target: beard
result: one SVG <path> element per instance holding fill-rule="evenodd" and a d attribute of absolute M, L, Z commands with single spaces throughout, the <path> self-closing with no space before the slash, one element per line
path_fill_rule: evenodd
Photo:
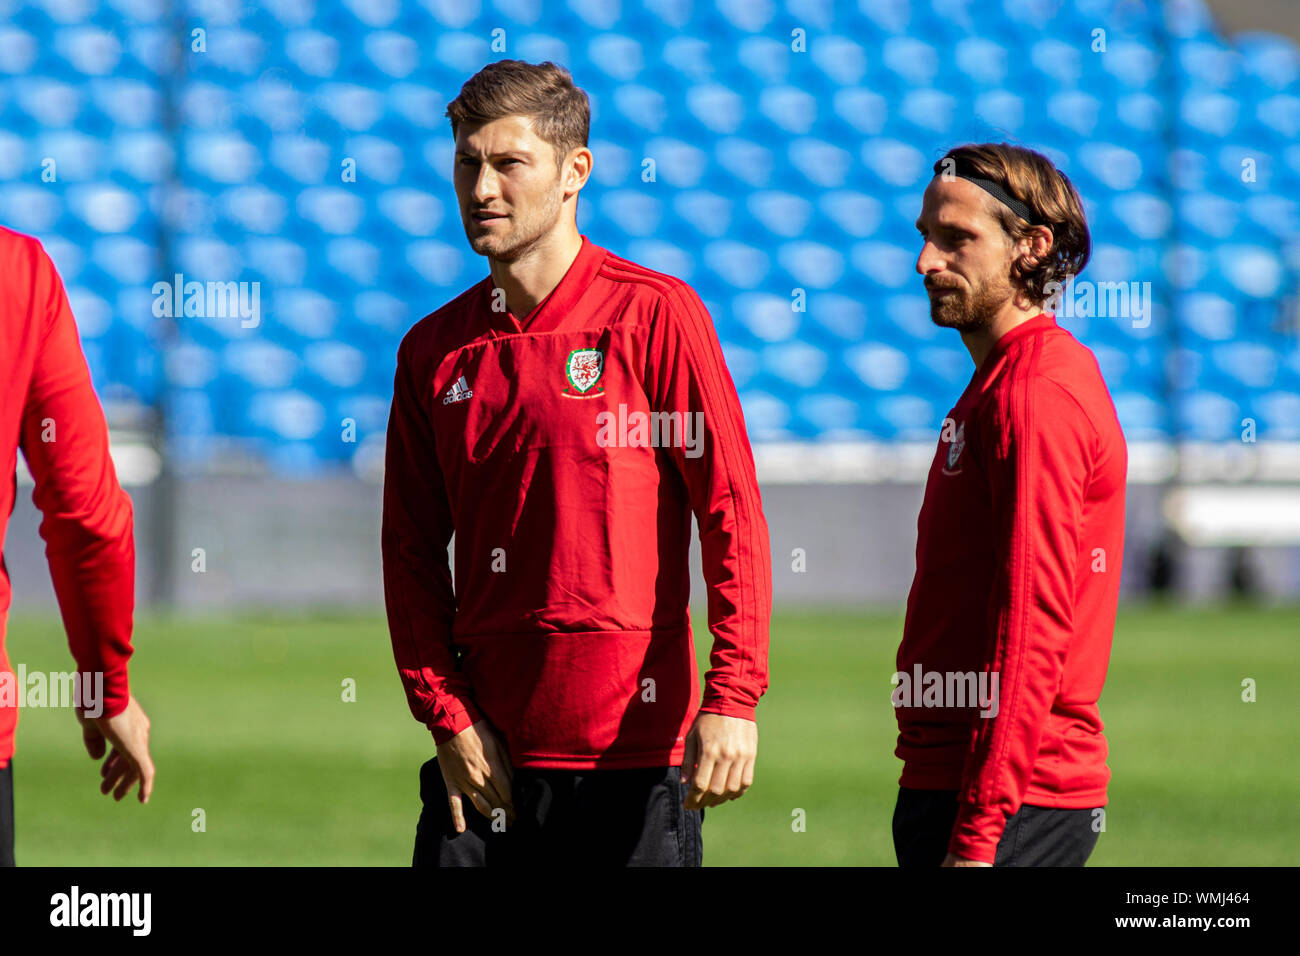
<path fill-rule="evenodd" d="M 561 200 L 557 192 L 548 192 L 542 206 L 533 208 L 523 219 L 516 210 L 506 222 L 504 230 L 501 226 L 475 235 L 470 231 L 474 226 L 472 217 L 465 222 L 467 238 L 472 249 L 478 254 L 503 262 L 513 261 L 521 257 L 552 229 L 560 214 Z"/>
<path fill-rule="evenodd" d="M 995 282 L 982 284 L 970 291 L 954 286 L 936 286 L 937 289 L 953 289 L 951 293 L 930 299 L 931 320 L 940 327 L 954 329 L 960 332 L 976 332 L 988 329 L 997 313 L 1014 295 L 1014 289 L 1008 280 L 1002 279 Z"/>

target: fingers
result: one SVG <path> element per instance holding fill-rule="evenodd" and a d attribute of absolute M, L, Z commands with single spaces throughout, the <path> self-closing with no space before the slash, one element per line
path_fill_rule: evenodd
<path fill-rule="evenodd" d="M 87 722 L 82 724 L 83 742 L 87 752 L 91 759 L 97 760 L 103 757 L 107 749 L 104 737 L 92 723 Z"/>
<path fill-rule="evenodd" d="M 481 792 L 487 810 L 480 810 L 490 820 L 496 807 L 505 811 L 507 822 L 512 822 L 514 818 L 514 811 L 509 789 L 504 787 L 503 782 L 494 774 L 486 779 Z"/>
<path fill-rule="evenodd" d="M 681 769 L 680 780 L 682 784 L 692 784 L 683 803 L 684 809 L 691 810 L 700 808 L 699 797 L 694 782 L 697 768 L 698 750 L 698 736 L 693 727 L 687 736 Z"/>
<path fill-rule="evenodd" d="M 699 764 L 691 780 L 691 788 L 683 807 L 689 810 L 698 809 L 714 805 L 710 798 L 709 790 L 716 765 L 715 759 L 706 752 L 699 760 Z"/>
<path fill-rule="evenodd" d="M 684 806 L 688 809 L 709 808 L 741 797 L 753 781 L 752 761 L 737 757 L 724 756 L 716 759 L 706 757 L 701 763 L 691 790 L 691 797 Z"/>
<path fill-rule="evenodd" d="M 464 833 L 466 829 L 466 823 L 463 810 L 461 794 L 457 789 L 448 786 L 448 801 L 452 816 L 453 824 L 457 833 Z"/>
<path fill-rule="evenodd" d="M 465 832 L 465 825 L 463 803 L 466 798 L 479 814 L 490 820 L 496 799 L 495 791 L 490 788 L 486 780 L 480 784 L 470 783 L 462 787 L 448 783 L 449 801 L 453 799 L 453 819 L 457 824 L 457 832 Z"/>
<path fill-rule="evenodd" d="M 680 782 L 685 785 L 692 777 L 695 769 L 698 749 L 697 745 L 698 737 L 693 730 L 688 735 L 686 740 L 683 761 L 681 768 Z"/>
<path fill-rule="evenodd" d="M 512 823 L 515 817 L 509 789 L 497 774 L 490 771 L 482 778 L 482 782 L 466 789 L 475 807 L 481 815 L 490 820 L 494 820 L 494 814 L 498 808 L 504 811 L 507 824 Z"/>
<path fill-rule="evenodd" d="M 146 760 L 139 770 L 141 784 L 138 796 L 140 804 L 147 804 L 151 796 L 153 790 L 155 774 L 155 769 L 151 760 Z"/>
<path fill-rule="evenodd" d="M 483 792 L 488 786 L 485 778 L 474 782 L 471 774 L 467 774 L 462 766 L 453 770 L 454 759 L 449 757 L 439 762 L 448 796 L 448 801 L 452 816 L 453 824 L 457 833 L 465 833 L 467 825 L 464 808 L 466 799 L 483 816 L 491 818 L 492 806 L 485 797 Z"/>
<path fill-rule="evenodd" d="M 729 758 L 724 758 L 715 762 L 710 780 L 707 789 L 704 806 L 709 807 L 720 805 L 730 799 L 727 787 L 727 780 L 736 761 Z"/>
<path fill-rule="evenodd" d="M 683 806 L 689 810 L 712 807 L 742 797 L 753 783 L 755 756 L 741 748 L 739 752 L 710 744 L 704 750 L 698 766 L 691 777 L 691 787 Z"/>
<path fill-rule="evenodd" d="M 481 815 L 492 821 L 495 810 L 503 810 L 508 824 L 514 820 L 512 767 L 504 743 L 484 720 L 467 728 L 438 748 L 439 766 L 450 794 L 456 794 L 460 809 L 453 808 L 453 815 L 461 813 L 456 832 L 464 832 L 464 801 L 468 800 Z"/>
<path fill-rule="evenodd" d="M 743 781 L 748 770 L 752 783 L 752 770 L 749 770 L 750 764 L 746 759 L 739 759 L 732 762 L 727 774 L 724 784 L 724 795 L 721 802 L 737 799 L 744 793 L 748 785 Z"/>
<path fill-rule="evenodd" d="M 753 784 L 755 758 L 752 754 L 721 759 L 714 771 L 709 788 L 709 795 L 713 801 L 706 806 L 715 806 L 742 797 Z"/>
<path fill-rule="evenodd" d="M 513 820 L 513 769 L 508 759 L 500 759 L 493 766 L 493 777 L 498 783 L 498 789 L 504 800 L 503 806 L 507 809 L 509 815 Z"/>
<path fill-rule="evenodd" d="M 155 771 L 149 752 L 149 739 L 150 721 L 136 699 L 132 695 L 125 710 L 111 718 L 83 719 L 83 737 L 88 753 L 97 760 L 111 744 L 112 750 L 101 768 L 101 792 L 105 794 L 112 792 L 116 800 L 121 800 L 136 782 L 140 784 L 138 798 L 140 803 L 147 803 L 152 793 Z"/>
<path fill-rule="evenodd" d="M 113 793 L 114 800 L 120 802 L 126 795 L 130 789 L 139 779 L 139 774 L 134 766 L 128 765 L 128 769 L 122 776 L 118 784 Z"/>
<path fill-rule="evenodd" d="M 151 761 L 146 763 L 143 767 L 139 766 L 124 753 L 115 748 L 101 767 L 101 793 L 106 795 L 111 792 L 116 801 L 121 801 L 136 783 L 140 784 L 138 798 L 140 803 L 147 803 L 152 793 L 155 771 Z"/>
<path fill-rule="evenodd" d="M 132 772 L 132 767 L 121 751 L 114 749 L 101 767 L 101 783 L 100 787 L 101 793 L 106 795 L 113 791 L 126 775 Z"/>
<path fill-rule="evenodd" d="M 449 805 L 452 811 L 453 824 L 457 833 L 465 833 L 467 826 L 463 806 L 464 799 L 468 799 L 476 811 L 482 816 L 495 824 L 497 813 L 505 811 L 507 826 L 514 821 L 513 809 L 506 809 L 500 806 L 498 802 L 488 798 L 481 792 L 469 789 L 464 792 L 449 796 Z"/>
<path fill-rule="evenodd" d="M 464 789 L 471 797 L 475 807 L 483 816 L 491 820 L 496 809 L 504 811 L 507 825 L 516 819 L 513 805 L 512 768 L 501 742 L 489 728 L 480 735 L 483 743 L 480 760 L 474 762 L 466 769 L 469 778 Z"/>
<path fill-rule="evenodd" d="M 485 818 L 491 819 L 493 804 L 481 791 L 473 790 L 469 790 L 468 795 L 474 808 Z"/>
<path fill-rule="evenodd" d="M 512 778 L 508 763 L 495 760 L 490 763 L 489 775 L 485 781 L 483 791 L 492 807 L 500 807 L 505 811 L 507 823 L 512 823 L 515 817 L 512 796 Z"/>
<path fill-rule="evenodd" d="M 507 824 L 512 823 L 515 818 L 513 803 L 513 770 L 504 742 L 494 733 L 489 730 L 483 735 L 484 745 L 483 755 L 487 766 L 485 793 L 494 807 L 500 807 L 505 811 Z"/>

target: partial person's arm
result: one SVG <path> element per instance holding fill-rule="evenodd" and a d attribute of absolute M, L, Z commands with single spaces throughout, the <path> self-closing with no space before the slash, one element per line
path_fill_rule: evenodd
<path fill-rule="evenodd" d="M 430 729 L 438 749 L 438 765 L 446 783 L 450 810 L 457 832 L 466 831 L 462 795 L 488 818 L 497 807 L 513 822 L 511 767 L 506 743 L 476 708 L 469 680 L 458 664 L 452 639 L 456 603 L 447 549 L 455 528 L 428 414 L 422 405 L 408 337 L 400 347 L 387 437 L 381 537 L 386 608 L 395 660 L 413 715 Z"/>
<path fill-rule="evenodd" d="M 428 727 L 439 746 L 482 718 L 473 701 L 469 679 L 459 668 L 451 638 L 456 605 L 447 549 L 455 527 L 427 413 L 420 400 L 411 362 L 410 335 L 400 346 L 386 445 L 382 530 L 383 577 L 388 623 L 396 664 L 414 717 Z"/>
<path fill-rule="evenodd" d="M 987 619 L 991 642 L 986 655 L 998 677 L 995 716 L 975 718 L 959 796 L 959 809 L 949 847 L 950 859 L 992 864 L 1008 817 L 1019 810 L 1033 770 L 1042 733 L 1058 691 L 1073 630 L 1075 585 L 1085 493 L 1095 446 L 1094 430 L 1079 405 L 1060 385 L 1041 378 L 1012 382 L 993 420 L 982 423 L 978 453 L 989 480 L 995 529 L 996 576 Z"/>
<path fill-rule="evenodd" d="M 769 537 L 741 407 L 709 314 L 690 286 L 679 285 L 665 295 L 651 331 L 646 383 L 653 410 L 678 415 L 681 443 L 666 449 L 683 477 L 699 530 L 713 646 L 699 715 L 686 743 L 683 778 L 695 781 L 686 807 L 711 806 L 742 795 L 752 782 L 757 742 L 756 705 L 767 687 L 772 574 Z"/>
<path fill-rule="evenodd" d="M 36 484 L 32 499 L 44 516 L 40 528 L 69 644 L 80 672 L 103 677 L 103 700 L 78 708 L 88 752 L 97 759 L 103 755 L 105 738 L 115 746 L 104 766 L 101 789 L 120 800 L 138 778 L 141 802 L 147 802 L 154 773 L 147 749 L 148 719 L 130 695 L 128 676 L 134 605 L 135 563 L 132 502 L 118 483 L 109 450 L 108 430 L 80 346 L 77 329 L 60 278 L 43 248 L 32 242 L 30 321 L 41 329 L 40 344 L 23 415 L 20 445 Z"/>

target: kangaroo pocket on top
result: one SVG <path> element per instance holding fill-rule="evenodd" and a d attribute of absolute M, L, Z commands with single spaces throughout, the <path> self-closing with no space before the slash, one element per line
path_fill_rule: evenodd
<path fill-rule="evenodd" d="M 665 759 L 681 739 L 697 704 L 699 689 L 688 625 L 643 631 L 599 631 L 480 635 L 463 638 L 464 662 L 479 709 L 505 736 L 515 765 L 558 766 L 567 763 L 616 763 L 621 759 L 659 755 Z"/>

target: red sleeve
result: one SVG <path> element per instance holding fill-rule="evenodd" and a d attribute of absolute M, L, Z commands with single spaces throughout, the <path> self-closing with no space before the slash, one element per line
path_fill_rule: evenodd
<path fill-rule="evenodd" d="M 976 718 L 959 793 L 959 811 L 949 845 L 951 854 L 992 864 L 1007 818 L 1019 810 L 1030 779 L 1043 728 L 1058 691 L 1072 633 L 1079 534 L 1094 442 L 1091 425 L 1074 399 L 1058 385 L 1043 378 L 1015 378 L 1000 396 L 992 427 L 982 427 L 979 455 L 989 480 L 996 537 L 997 574 L 989 608 L 990 645 L 987 658 L 998 677 L 995 714 Z"/>
<path fill-rule="evenodd" d="M 42 326 L 42 337 L 23 413 L 20 444 L 36 484 L 32 499 L 43 515 L 40 530 L 71 651 L 80 672 L 103 673 L 104 689 L 103 716 L 116 716 L 129 702 L 128 667 L 131 649 L 135 562 L 132 501 L 118 483 L 110 455 L 108 429 L 81 350 L 78 333 L 61 280 L 42 246 L 33 242 L 31 321 Z"/>
<path fill-rule="evenodd" d="M 684 440 L 666 449 L 683 477 L 698 524 L 713 646 L 700 711 L 754 720 L 756 704 L 767 687 L 772 574 L 768 532 L 741 408 L 710 317 L 695 292 L 688 285 L 676 285 L 662 300 L 651 332 L 647 374 L 647 393 L 655 412 L 679 412 Z M 684 447 L 693 435 L 693 448 Z"/>
<path fill-rule="evenodd" d="M 473 703 L 469 681 L 459 668 L 451 638 L 456 605 L 447 551 L 454 529 L 453 521 L 428 415 L 418 396 L 408 336 L 400 348 L 387 436 L 381 541 L 386 608 L 395 659 L 413 715 L 428 727 L 439 746 L 482 718 Z"/>

